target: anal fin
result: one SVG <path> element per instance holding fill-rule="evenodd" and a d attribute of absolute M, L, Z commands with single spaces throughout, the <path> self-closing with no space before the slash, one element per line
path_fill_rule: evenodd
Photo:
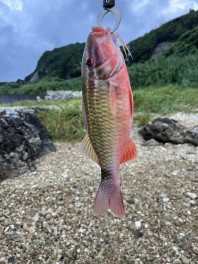
<path fill-rule="evenodd" d="M 137 154 L 137 151 L 136 146 L 132 138 L 130 138 L 128 142 L 127 146 L 123 154 L 121 161 L 121 163 L 124 163 L 130 160 L 135 158 Z"/>
<path fill-rule="evenodd" d="M 93 147 L 89 137 L 88 133 L 86 133 L 82 143 L 83 143 L 83 151 L 87 156 L 98 164 L 99 164 L 99 159 Z"/>

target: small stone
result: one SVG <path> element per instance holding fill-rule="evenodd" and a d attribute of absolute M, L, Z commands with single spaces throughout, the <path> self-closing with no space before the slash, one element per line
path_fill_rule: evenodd
<path fill-rule="evenodd" d="M 151 139 L 147 141 L 146 144 L 146 145 L 151 146 L 159 146 L 160 144 L 160 142 L 159 142 L 154 139 Z"/>
<path fill-rule="evenodd" d="M 186 235 L 186 233 L 184 232 L 180 232 L 178 236 L 178 240 L 179 238 L 180 240 L 184 238 Z"/>
<path fill-rule="evenodd" d="M 23 229 L 27 231 L 29 230 L 29 228 L 27 224 L 28 223 L 24 223 L 23 225 Z"/>
<path fill-rule="evenodd" d="M 194 247 L 193 250 L 193 251 L 197 256 L 198 254 L 198 247 Z"/>
<path fill-rule="evenodd" d="M 142 237 L 143 235 L 143 233 L 139 230 L 134 230 L 134 235 L 135 239 L 138 239 Z"/>
<path fill-rule="evenodd" d="M 152 237 L 154 235 L 152 231 L 148 230 L 147 234 L 148 232 L 148 236 Z"/>
<path fill-rule="evenodd" d="M 169 200 L 169 198 L 167 197 L 165 198 L 163 198 L 162 201 L 164 202 L 168 202 Z"/>
<path fill-rule="evenodd" d="M 130 204 L 135 204 L 135 203 L 134 199 L 129 199 L 126 201 Z"/>
<path fill-rule="evenodd" d="M 34 215 L 33 219 L 36 223 L 39 219 L 39 213 L 38 212 Z"/>
<path fill-rule="evenodd" d="M 11 224 L 13 225 L 10 225 L 10 227 L 13 231 L 15 229 L 15 225 Z"/>
<path fill-rule="evenodd" d="M 5 257 L 1 257 L 3 258 L 0 258 L 0 264 L 6 264 L 7 262 L 6 258 Z"/>
<path fill-rule="evenodd" d="M 184 221 L 180 218 L 179 218 L 175 220 L 175 224 L 179 227 L 182 226 L 183 222 Z"/>
<path fill-rule="evenodd" d="M 135 226 L 137 229 L 141 228 L 142 224 L 141 225 L 141 221 L 137 221 L 135 222 Z"/>
<path fill-rule="evenodd" d="M 187 264 L 191 263 L 190 262 L 190 260 L 188 258 L 184 257 L 182 257 L 182 263 Z"/>
<path fill-rule="evenodd" d="M 190 206 L 196 206 L 197 204 L 195 200 L 190 200 L 189 202 Z"/>
<path fill-rule="evenodd" d="M 52 216 L 51 214 L 47 214 L 46 217 L 47 220 L 49 220 L 53 217 Z"/>
<path fill-rule="evenodd" d="M 22 156 L 22 160 L 27 160 L 28 158 L 28 153 L 26 152 L 24 152 Z"/>
<path fill-rule="evenodd" d="M 143 264 L 143 263 L 139 258 L 135 260 L 135 264 Z"/>
<path fill-rule="evenodd" d="M 4 233 L 7 233 L 10 228 L 10 226 L 9 226 L 5 228 Z"/>
<path fill-rule="evenodd" d="M 188 197 L 191 199 L 196 199 L 197 197 L 197 195 L 196 194 L 191 192 L 187 192 L 186 195 Z"/>
<path fill-rule="evenodd" d="M 161 199 L 166 198 L 168 197 L 167 193 L 163 193 L 159 195 L 161 196 L 160 197 Z"/>
<path fill-rule="evenodd" d="M 13 255 L 11 256 L 9 256 L 8 259 L 8 263 L 15 263 L 16 259 L 17 258 Z"/>

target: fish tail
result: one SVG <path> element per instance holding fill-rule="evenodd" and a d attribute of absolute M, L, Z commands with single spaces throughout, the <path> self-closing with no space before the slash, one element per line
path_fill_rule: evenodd
<path fill-rule="evenodd" d="M 116 215 L 121 218 L 125 216 L 125 211 L 121 192 L 119 183 L 116 182 L 112 179 L 106 179 L 101 181 L 96 197 L 94 203 L 93 209 L 93 213 L 96 215 L 102 215 L 109 209 Z"/>

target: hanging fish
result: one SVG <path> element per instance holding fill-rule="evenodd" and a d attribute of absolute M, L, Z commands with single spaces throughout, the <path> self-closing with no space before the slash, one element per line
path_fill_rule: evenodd
<path fill-rule="evenodd" d="M 86 154 L 93 160 L 98 163 L 101 168 L 101 182 L 94 202 L 93 211 L 95 215 L 101 215 L 105 213 L 107 209 L 111 209 L 112 212 L 119 217 L 123 217 L 125 213 L 120 187 L 119 172 L 119 168 L 120 164 L 132 159 L 136 156 L 136 147 L 134 142 L 130 135 L 131 134 L 133 113 L 133 99 L 127 70 L 123 55 L 116 43 L 116 35 L 111 33 L 109 28 L 105 29 L 99 26 L 92 27 L 92 31 L 89 35 L 85 48 L 82 61 L 82 80 L 83 86 L 82 91 L 83 95 L 82 106 L 83 117 L 85 128 L 87 132 L 83 141 L 83 148 Z"/>

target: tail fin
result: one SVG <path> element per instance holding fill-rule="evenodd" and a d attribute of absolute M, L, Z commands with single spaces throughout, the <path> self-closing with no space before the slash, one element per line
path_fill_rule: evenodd
<path fill-rule="evenodd" d="M 100 184 L 94 203 L 93 209 L 93 213 L 96 215 L 103 215 L 106 211 L 107 209 L 111 209 L 112 212 L 116 215 L 121 218 L 125 216 L 125 211 L 121 193 L 119 184 L 114 183 L 112 179 L 108 179 L 110 180 L 103 180 Z"/>

